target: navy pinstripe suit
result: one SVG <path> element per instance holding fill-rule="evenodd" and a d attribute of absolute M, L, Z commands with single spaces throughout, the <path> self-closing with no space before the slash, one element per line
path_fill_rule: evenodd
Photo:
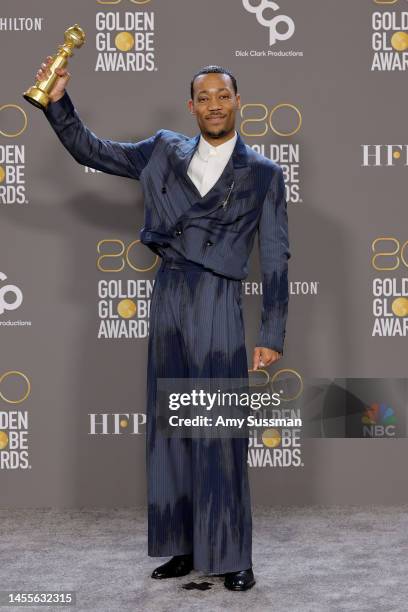
<path fill-rule="evenodd" d="M 145 205 L 144 225 L 140 233 L 141 241 L 163 259 L 156 277 L 151 306 L 147 382 L 147 435 L 146 456 L 148 476 L 148 553 L 153 556 L 166 556 L 194 552 L 194 568 L 211 573 L 222 573 L 242 570 L 252 566 L 252 525 L 247 465 L 248 438 L 195 439 L 163 438 L 156 429 L 156 382 L 158 378 L 217 377 L 247 377 L 248 368 L 242 308 L 242 280 L 248 275 L 247 264 L 257 231 L 262 275 L 262 311 L 257 346 L 272 348 L 283 353 L 288 304 L 288 268 L 289 252 L 287 207 L 283 174 L 279 165 L 258 154 L 245 144 L 239 134 L 231 158 L 216 184 L 203 198 L 187 174 L 188 165 L 198 144 L 199 135 L 192 138 L 169 130 L 160 130 L 153 136 L 137 143 L 100 139 L 83 124 L 67 92 L 58 102 L 50 104 L 44 113 L 62 143 L 78 162 L 104 172 L 140 180 L 143 188 Z"/>

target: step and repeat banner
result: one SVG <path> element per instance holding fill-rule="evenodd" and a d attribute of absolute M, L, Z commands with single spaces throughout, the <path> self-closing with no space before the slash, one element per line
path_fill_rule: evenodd
<path fill-rule="evenodd" d="M 237 130 L 250 147 L 280 164 L 285 176 L 291 258 L 289 264 L 290 296 L 284 357 L 277 363 L 250 376 L 251 386 L 280 392 L 282 400 L 274 415 L 286 419 L 286 426 L 260 427 L 251 432 L 248 458 L 254 503 L 396 503 L 408 501 L 405 464 L 407 387 L 408 267 L 406 92 L 408 60 L 408 5 L 406 0 L 235 0 L 196 2 L 189 0 L 39 0 L 35 3 L 3 0 L 0 9 L 1 78 L 0 103 L 0 476 L 1 506 L 114 506 L 146 502 L 145 458 L 146 374 L 150 302 L 159 259 L 139 241 L 145 207 L 138 181 L 105 174 L 78 164 L 61 145 L 42 112 L 21 96 L 35 81 L 35 73 L 46 56 L 55 54 L 67 28 L 78 23 L 87 38 L 69 61 L 71 77 L 67 90 L 83 123 L 99 137 L 122 141 L 139 141 L 165 128 L 195 136 L 199 129 L 187 107 L 192 75 L 203 66 L 216 63 L 234 72 L 243 104 L 237 115 Z M 259 326 L 262 288 L 256 241 L 242 289 L 249 367 Z"/>

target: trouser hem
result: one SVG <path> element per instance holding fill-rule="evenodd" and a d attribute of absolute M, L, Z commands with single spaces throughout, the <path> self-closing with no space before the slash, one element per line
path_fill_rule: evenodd
<path fill-rule="evenodd" d="M 194 570 L 202 572 L 206 575 L 217 575 L 235 572 L 243 571 L 247 569 L 251 569 L 253 567 L 251 562 L 251 564 L 245 564 L 238 566 L 229 566 L 209 569 L 204 567 L 200 567 L 194 564 Z"/>
<path fill-rule="evenodd" d="M 253 566 L 252 562 L 248 563 L 244 563 L 239 565 L 230 566 L 222 566 L 209 568 L 208 566 L 204 566 L 200 564 L 193 563 L 193 570 L 204 573 L 206 575 L 217 575 L 229 573 L 242 571 L 247 569 L 251 569 Z M 193 554 L 193 551 L 178 551 L 174 552 L 174 550 L 166 553 L 160 552 L 161 553 L 155 552 L 148 552 L 148 557 L 171 557 L 179 555 L 184 555 Z"/>
<path fill-rule="evenodd" d="M 149 557 L 170 557 L 182 555 L 186 555 L 193 554 L 192 550 L 188 551 L 179 551 L 175 552 L 173 551 L 164 553 L 162 552 L 153 552 L 149 551 L 148 554 Z"/>

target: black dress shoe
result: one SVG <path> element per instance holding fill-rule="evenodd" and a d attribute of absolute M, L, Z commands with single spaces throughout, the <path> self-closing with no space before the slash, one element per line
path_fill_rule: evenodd
<path fill-rule="evenodd" d="M 254 576 L 252 568 L 236 572 L 231 572 L 225 574 L 224 586 L 230 590 L 239 591 L 243 591 L 248 589 L 254 586 L 256 582 Z"/>
<path fill-rule="evenodd" d="M 151 577 L 159 579 L 165 578 L 178 577 L 186 575 L 193 569 L 193 557 L 192 553 L 187 555 L 180 555 L 174 556 L 168 561 L 154 570 Z"/>

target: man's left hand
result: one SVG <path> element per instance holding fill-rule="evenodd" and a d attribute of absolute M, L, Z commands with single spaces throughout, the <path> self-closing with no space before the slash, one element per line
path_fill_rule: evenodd
<path fill-rule="evenodd" d="M 282 356 L 282 354 L 272 349 L 264 347 L 255 347 L 253 355 L 253 370 L 257 370 L 259 366 L 260 367 L 266 367 L 270 365 L 274 362 L 279 360 Z"/>

